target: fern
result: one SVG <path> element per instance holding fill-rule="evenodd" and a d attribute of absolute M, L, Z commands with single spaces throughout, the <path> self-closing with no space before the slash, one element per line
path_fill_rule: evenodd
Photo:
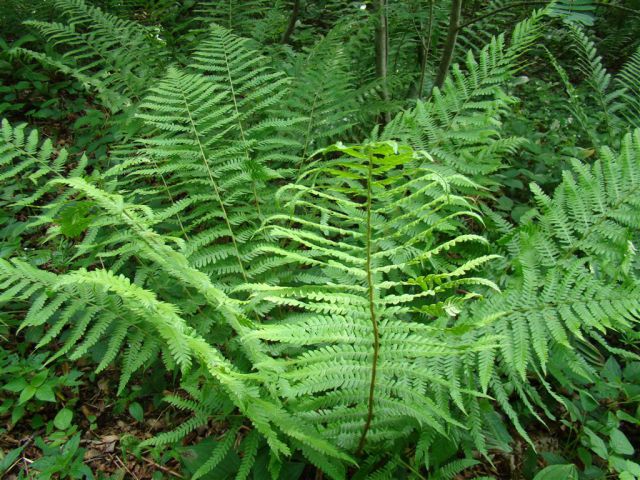
<path fill-rule="evenodd" d="M 476 16 L 464 23 L 459 32 L 456 48 L 458 56 L 461 58 L 469 51 L 476 53 L 484 46 L 490 43 L 493 36 L 498 35 L 502 31 L 509 30 L 512 25 L 516 24 L 525 17 L 531 14 L 531 10 L 528 10 L 529 5 L 523 3 L 522 8 L 514 8 L 515 6 L 504 0 L 493 0 L 484 5 L 482 9 L 476 12 Z M 537 7 L 534 3 L 533 8 Z M 446 30 L 442 27 L 442 31 Z"/>
<path fill-rule="evenodd" d="M 293 75 L 295 79 L 291 95 L 286 98 L 286 103 L 293 112 L 298 111 L 308 119 L 301 126 L 299 134 L 304 138 L 303 150 L 301 156 L 303 162 L 308 155 L 317 149 L 326 146 L 333 138 L 346 136 L 355 122 L 353 118 L 357 113 L 360 107 L 354 86 L 355 82 L 350 70 L 348 56 L 341 44 L 340 32 L 335 28 L 327 37 L 316 44 L 307 57 L 302 57 L 294 67 Z M 332 72 L 331 78 L 326 77 L 327 70 Z"/>
<path fill-rule="evenodd" d="M 48 180 L 51 176 L 60 175 L 64 168 L 68 157 L 68 152 L 64 149 L 56 152 L 50 138 L 41 142 L 37 130 L 27 131 L 27 124 L 21 124 L 13 128 L 7 120 L 3 118 L 1 129 L 3 143 L 0 149 L 0 166 L 2 170 L 0 176 L 0 182 L 9 185 L 9 180 L 14 180 L 20 178 L 26 178 L 33 184 L 42 186 L 42 180 Z M 28 195 L 24 192 L 13 194 L 13 200 L 24 205 L 29 205 L 38 201 L 46 192 L 46 188 L 36 188 L 36 193 Z M 26 187 L 20 182 L 16 182 L 15 187 Z"/>
<path fill-rule="evenodd" d="M 158 85 L 152 88 L 140 107 L 138 117 L 145 121 L 149 137 L 140 139 L 143 149 L 140 155 L 127 159 L 107 174 L 116 178 L 126 174 L 125 179 L 119 180 L 120 185 L 136 185 L 131 192 L 133 198 L 155 203 L 165 210 L 157 215 L 171 234 L 181 236 L 187 243 L 185 252 L 192 264 L 206 272 L 226 286 L 257 277 L 273 266 L 271 260 L 260 256 L 256 251 L 267 240 L 255 235 L 264 214 L 263 210 L 272 208 L 273 182 L 289 176 L 297 162 L 297 156 L 289 152 L 300 149 L 299 142 L 279 135 L 283 130 L 301 122 L 301 117 L 287 119 L 272 115 L 271 107 L 286 91 L 289 81 L 285 76 L 264 66 L 255 71 L 256 62 L 265 61 L 242 40 L 221 27 L 215 26 L 211 28 L 211 39 L 205 41 L 194 55 L 195 62 L 187 72 L 172 68 Z M 142 178 L 152 182 L 149 188 L 140 188 Z"/>
<path fill-rule="evenodd" d="M 531 232 L 531 245 L 535 245 L 537 255 L 541 264 L 548 267 L 573 255 L 584 255 L 596 262 L 595 266 L 613 279 L 629 274 L 634 251 L 635 229 L 640 219 L 638 215 L 638 194 L 640 190 L 639 165 L 640 137 L 637 131 L 624 137 L 620 153 L 616 154 L 607 148 L 602 149 L 600 161 L 588 168 L 574 160 L 574 175 L 565 172 L 563 180 L 551 200 L 536 186 L 531 186 L 541 211 L 537 228 Z"/>
<path fill-rule="evenodd" d="M 584 131 L 588 134 L 591 144 L 597 148 L 601 144 L 613 144 L 631 126 L 637 125 L 634 116 L 634 99 L 639 95 L 634 90 L 633 82 L 629 82 L 629 73 L 634 67 L 634 56 L 629 60 L 626 67 L 620 72 L 614 83 L 611 76 L 604 67 L 595 45 L 582 28 L 575 25 L 569 25 L 569 32 L 574 48 L 578 56 L 577 67 L 579 71 L 584 77 L 597 106 L 597 109 L 589 109 L 585 104 L 584 99 L 580 99 L 579 92 L 569 79 L 569 75 L 565 69 L 551 53 L 547 51 L 552 63 L 565 87 L 568 97 L 568 109 L 578 121 Z M 607 135 L 604 141 L 599 139 L 599 132 L 602 128 Z"/>
<path fill-rule="evenodd" d="M 623 109 L 622 113 L 627 121 L 633 126 L 640 128 L 640 90 L 637 79 L 640 74 L 640 46 L 638 48 L 621 70 L 617 77 L 617 81 L 624 89 L 624 93 L 622 97 L 623 103 Z"/>
<path fill-rule="evenodd" d="M 489 281 L 464 275 L 493 257 L 481 256 L 456 265 L 446 259 L 446 252 L 466 243 L 483 242 L 482 237 L 466 234 L 455 236 L 459 216 L 477 217 L 465 199 L 450 192 L 451 184 L 469 184 L 465 177 L 455 176 L 448 179 L 429 167 L 427 158 L 390 142 L 359 147 L 338 146 L 330 150 L 347 156 L 314 165 L 304 174 L 314 182 L 285 187 L 280 195 L 290 198 L 284 206 L 292 214 L 274 216 L 267 222 L 269 234 L 291 244 L 287 249 L 276 247 L 268 250 L 304 267 L 291 286 L 255 285 L 244 287 L 253 291 L 253 301 L 298 311 L 248 333 L 248 337 L 280 344 L 280 355 L 259 366 L 278 375 L 278 390 L 298 412 L 302 420 L 318 425 L 322 432 L 346 448 L 361 451 L 369 437 L 377 444 L 407 434 L 400 425 L 426 426 L 444 432 L 448 425 L 460 426 L 430 394 L 430 382 L 449 390 L 457 389 L 438 366 L 440 359 L 462 354 L 465 350 L 491 348 L 492 336 L 471 344 L 457 343 L 454 336 L 424 322 L 420 313 L 435 314 L 429 299 L 443 295 L 451 299 L 451 290 L 465 284 L 492 287 Z M 448 239 L 437 242 L 439 231 L 447 234 Z"/>
<path fill-rule="evenodd" d="M 61 177 L 63 173 L 71 177 L 77 177 L 86 173 L 88 159 L 84 155 L 79 159 L 73 159 L 74 166 L 67 150 L 63 148 L 56 149 L 50 139 L 41 140 L 37 131 L 28 129 L 26 123 L 13 126 L 4 118 L 0 127 L 1 142 L 0 147 L 0 185 L 4 193 L 0 196 L 0 204 L 4 209 L 6 217 L 2 219 L 3 231 L 2 237 L 10 251 L 18 247 L 23 233 L 42 226 L 55 219 L 63 224 L 66 212 L 72 212 L 76 206 L 69 195 L 62 195 L 57 202 L 49 202 L 47 198 L 55 188 L 48 182 L 53 178 Z M 47 220 L 31 217 L 34 208 L 43 208 L 48 213 Z M 19 222 L 15 219 L 26 214 L 27 221 Z M 75 233 L 62 229 L 69 235 Z"/>
<path fill-rule="evenodd" d="M 246 259 L 240 251 L 240 239 L 247 239 L 253 232 L 242 224 L 256 223 L 255 207 L 248 164 L 244 162 L 238 163 L 237 155 L 242 155 L 243 144 L 235 144 L 219 134 L 211 136 L 211 132 L 229 132 L 234 126 L 233 107 L 223 101 L 227 91 L 219 91 L 203 76 L 170 70 L 166 79 L 151 91 L 151 95 L 143 102 L 139 116 L 162 133 L 142 142 L 146 145 L 144 152 L 148 160 L 143 159 L 129 175 L 135 180 L 157 174 L 161 175 L 162 186 L 144 194 L 147 198 L 154 193 L 169 202 L 167 211 L 180 228 L 179 233 L 191 243 L 193 249 L 199 248 L 199 255 L 192 260 L 199 268 L 212 264 L 216 272 L 246 277 Z M 226 237 L 230 239 L 226 253 L 221 247 L 210 253 L 202 248 Z M 202 231 L 197 231 L 192 239 L 194 227 L 201 230 L 202 221 L 219 218 L 223 225 Z M 250 184 L 245 191 L 241 190 L 243 184 Z"/>
<path fill-rule="evenodd" d="M 578 67 L 587 80 L 588 83 L 596 97 L 599 108 L 603 115 L 605 131 L 609 134 L 608 143 L 614 140 L 615 125 L 621 106 L 617 100 L 623 93 L 619 90 L 615 90 L 611 91 L 611 75 L 606 71 L 601 62 L 601 58 L 597 54 L 596 48 L 594 44 L 588 37 L 582 29 L 576 26 L 571 26 L 570 30 L 572 38 L 575 43 L 578 56 Z"/>
<path fill-rule="evenodd" d="M 36 349 L 51 348 L 50 363 L 63 355 L 73 361 L 93 353 L 96 373 L 120 361 L 120 393 L 135 374 L 160 357 L 166 369 L 180 376 L 180 386 L 164 400 L 191 418 L 139 446 L 160 448 L 183 440 L 214 420 L 225 429 L 192 477 L 219 477 L 233 459 L 238 480 L 267 467 L 274 478 L 284 474 L 289 455 L 335 479 L 395 478 L 437 469 L 432 478 L 454 478 L 478 462 L 471 456 L 506 447 L 494 428 L 502 416 L 529 442 L 521 411 L 543 423 L 554 417 L 552 400 L 567 402 L 557 385 L 592 381 L 603 350 L 631 360 L 639 357 L 616 343 L 614 332 L 632 333 L 640 316 L 637 245 L 640 215 L 640 130 L 624 135 L 637 121 L 636 53 L 615 77 L 607 72 L 587 29 L 595 2 L 554 2 L 516 25 L 512 34 L 492 36 L 485 47 L 474 46 L 452 69 L 444 85 L 357 144 L 380 114 L 393 112 L 414 91 L 418 75 L 411 54 L 425 51 L 425 34 L 438 52 L 447 8 L 390 2 L 390 102 L 377 99 L 382 80 L 374 78 L 371 39 L 377 16 L 362 2 L 307 3 L 288 41 L 281 40 L 291 3 L 237 2 L 157 3 L 138 0 L 99 3 L 104 11 L 81 0 L 53 0 L 55 20 L 27 22 L 49 42 L 45 53 L 18 48 L 13 53 L 34 59 L 80 81 L 98 97 L 89 99 L 116 114 L 108 120 L 119 145 L 105 139 L 106 156 L 74 155 L 22 124 L 1 123 L 0 182 L 4 209 L 0 266 L 0 308 L 37 338 Z M 590 165 L 573 159 L 552 194 L 544 182 L 516 201 L 530 209 L 515 226 L 491 208 L 503 168 L 520 169 L 517 154 L 525 139 L 508 135 L 502 124 L 518 101 L 510 87 L 549 16 L 563 19 L 553 26 L 568 30 L 576 62 L 565 69 L 559 57 L 549 56 L 570 96 L 568 107 L 587 133 L 596 159 Z M 484 20 L 462 25 L 460 49 L 494 33 Z M 497 8 L 496 24 L 515 21 L 524 11 L 499 1 L 487 3 L 487 11 Z M 465 452 L 445 458 L 434 453 L 451 445 Z M 57 255 L 55 262 L 38 259 L 38 250 Z M 586 82 L 575 86 L 569 79 L 577 69 Z"/>
<path fill-rule="evenodd" d="M 149 81 L 164 64 L 164 55 L 158 42 L 153 41 L 151 32 L 134 22 L 120 19 L 97 8 L 86 4 L 84 0 L 55 0 L 54 6 L 68 23 L 33 21 L 27 21 L 26 25 L 33 27 L 53 45 L 63 49 L 61 57 L 55 58 L 22 48 L 15 49 L 15 53 L 33 58 L 74 76 L 83 83 L 99 92 L 106 103 L 113 110 L 120 110 L 142 95 Z"/>
<path fill-rule="evenodd" d="M 590 340 L 609 348 L 602 336 L 606 331 L 629 329 L 638 320 L 640 297 L 633 262 L 637 238 L 640 158 L 640 131 L 625 136 L 618 156 L 606 148 L 601 150 L 601 159 L 591 167 L 575 162 L 573 174 L 566 172 L 553 197 L 546 196 L 537 186 L 531 185 L 540 208 L 530 222 L 520 227 L 512 237 L 514 256 L 512 263 L 518 274 L 512 277 L 501 295 L 490 297 L 471 312 L 474 319 L 493 319 L 487 330 L 501 336 L 500 356 L 480 351 L 470 367 L 478 372 L 478 381 L 483 391 L 493 393 L 522 435 L 527 436 L 509 405 L 500 374 L 506 373 L 510 383 L 533 413 L 534 405 L 545 408 L 537 393 L 528 385 L 527 376 L 533 371 L 543 380 L 552 357 L 561 351 L 562 364 L 553 366 L 554 376 L 567 369 L 585 378 L 591 378 L 594 372 L 578 346 Z"/>
<path fill-rule="evenodd" d="M 174 305 L 156 299 L 154 293 L 136 286 L 123 276 L 116 277 L 112 273 L 104 271 L 89 272 L 81 271 L 67 274 L 65 281 L 96 284 L 116 294 L 132 312 L 149 318 L 168 347 L 170 355 L 184 370 L 190 365 L 191 359 L 195 357 L 206 367 L 208 372 L 224 386 L 236 405 L 254 424 L 275 452 L 289 452 L 288 448 L 278 437 L 274 427 L 283 433 L 331 457 L 344 460 L 349 458 L 307 426 L 295 423 L 288 412 L 282 409 L 277 399 L 261 398 L 255 385 L 246 385 L 241 373 L 223 357 L 217 349 L 208 343 L 179 317 Z M 202 294 L 205 298 L 239 334 L 246 335 L 250 332 L 251 323 L 243 314 L 238 303 L 212 284 L 206 275 L 190 266 L 186 258 L 167 245 L 162 238 L 149 229 L 150 212 L 143 208 L 125 205 L 121 196 L 106 193 L 79 179 L 70 179 L 63 182 L 83 192 L 97 202 L 100 207 L 126 225 L 137 239 L 137 249 L 143 257 L 153 262 L 178 281 Z M 257 364 L 267 358 L 261 347 L 254 341 L 248 339 L 242 345 L 249 359 Z M 251 381 L 263 382 L 268 392 L 273 380 L 268 371 L 262 373 Z"/>
<path fill-rule="evenodd" d="M 280 72 L 272 70 L 268 65 L 268 59 L 249 46 L 247 40 L 236 36 L 226 29 L 214 25 L 210 31 L 210 37 L 202 43 L 193 55 L 190 69 L 203 73 L 212 81 L 228 92 L 237 129 L 242 144 L 244 159 L 251 173 L 252 182 L 260 182 L 272 177 L 273 173 L 267 169 L 267 165 L 274 167 L 289 167 L 296 158 L 283 152 L 294 147 L 299 143 L 281 137 L 280 131 L 303 120 L 299 117 L 289 118 L 281 118 L 271 115 L 271 110 L 287 93 L 290 80 Z M 259 203 L 258 194 L 254 191 L 254 196 Z"/>
<path fill-rule="evenodd" d="M 238 432 L 238 428 L 236 427 L 224 433 L 226 434 L 216 446 L 211 453 L 209 457 L 202 466 L 201 465 L 191 478 L 195 479 L 200 478 L 212 471 L 227 455 L 236 439 Z"/>
<path fill-rule="evenodd" d="M 397 117 L 385 130 L 383 138 L 399 138 L 420 149 L 426 150 L 441 161 L 465 174 L 485 175 L 501 168 L 503 156 L 514 152 L 523 140 L 516 138 L 501 138 L 499 130 L 500 118 L 509 111 L 509 106 L 516 100 L 504 92 L 502 87 L 518 69 L 519 58 L 540 34 L 540 23 L 544 10 L 516 25 L 509 47 L 505 45 L 504 35 L 496 37 L 476 56 L 469 52 L 464 65 L 466 73 L 461 66 L 455 65 L 442 90 L 434 89 L 433 96 L 427 103 L 419 101 L 415 109 Z"/>
<path fill-rule="evenodd" d="M 230 0 L 224 3 L 213 0 L 201 0 L 195 8 L 195 19 L 206 28 L 213 23 L 219 25 L 244 37 L 253 37 L 263 41 L 272 38 L 278 32 L 263 32 L 262 24 L 284 30 L 286 19 L 278 7 L 280 2 L 266 2 L 262 0 L 252 0 L 246 1 Z"/>

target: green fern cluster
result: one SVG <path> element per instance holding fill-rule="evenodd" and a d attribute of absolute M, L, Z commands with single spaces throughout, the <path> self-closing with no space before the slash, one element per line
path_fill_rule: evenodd
<path fill-rule="evenodd" d="M 29 57 L 41 62 L 46 66 L 55 68 L 78 79 L 87 89 L 97 92 L 106 106 L 115 111 L 125 108 L 142 95 L 150 79 L 157 74 L 165 62 L 166 55 L 160 42 L 155 39 L 151 30 L 133 22 L 116 17 L 88 4 L 83 0 L 62 0 L 52 2 L 56 12 L 65 22 L 26 21 L 26 25 L 33 28 L 48 40 L 51 45 L 60 49 L 60 55 L 52 56 L 22 48 L 14 49 L 15 54 Z"/>
<path fill-rule="evenodd" d="M 513 77 L 520 67 L 520 57 L 540 36 L 540 22 L 545 12 L 541 11 L 516 26 L 507 46 L 504 34 L 496 37 L 476 55 L 469 51 L 464 65 L 455 65 L 442 90 L 435 88 L 431 99 L 426 102 L 419 101 L 416 108 L 396 117 L 385 131 L 385 138 L 400 138 L 418 148 L 426 150 L 445 164 L 462 173 L 474 175 L 487 175 L 503 167 L 503 158 L 515 152 L 523 140 L 515 137 L 502 137 L 500 129 L 502 119 L 515 99 L 505 91 L 505 86 Z"/>
<path fill-rule="evenodd" d="M 98 351 L 97 373 L 119 360 L 121 393 L 134 375 L 159 357 L 167 370 L 181 374 L 182 391 L 167 395 L 168 404 L 193 416 L 182 424 L 140 446 L 173 444 L 214 418 L 226 421 L 227 430 L 192 478 L 215 474 L 231 458 L 240 480 L 260 465 L 278 479 L 287 455 L 297 455 L 332 478 L 398 478 L 399 472 L 430 467 L 430 455 L 445 440 L 488 457 L 493 444 L 490 422 L 500 411 L 528 441 L 514 398 L 542 423 L 555 415 L 550 401 L 567 402 L 558 386 L 574 375 L 588 380 L 597 374 L 588 352 L 594 348 L 637 359 L 610 339 L 613 332 L 632 331 L 640 313 L 640 263 L 636 252 L 640 222 L 640 131 L 637 127 L 637 54 L 615 78 L 605 70 L 592 41 L 575 21 L 567 28 L 599 118 L 570 96 L 568 108 L 587 129 L 596 159 L 591 164 L 574 159 L 555 186 L 531 184 L 530 208 L 516 226 L 492 210 L 502 171 L 509 168 L 526 139 L 510 135 L 502 126 L 518 101 L 510 84 L 550 18 L 576 15 L 561 2 L 531 14 L 507 35 L 492 36 L 486 46 L 459 57 L 444 85 L 353 146 L 375 120 L 397 107 L 393 101 L 380 101 L 381 83 L 355 57 L 360 38 L 344 39 L 354 24 L 373 32 L 374 19 L 359 11 L 325 32 L 326 36 L 298 55 L 286 46 L 260 48 L 254 40 L 269 38 L 260 27 L 285 23 L 282 8 L 267 13 L 262 2 L 198 2 L 196 22 L 217 21 L 193 34 L 200 42 L 190 55 L 170 57 L 155 29 L 122 19 L 79 0 L 55 0 L 54 5 L 64 22 L 28 22 L 59 50 L 59 55 L 16 49 L 86 83 L 108 110 L 135 112 L 135 127 L 121 121 L 120 144 L 111 146 L 107 159 L 72 154 L 24 125 L 3 120 L 0 132 L 0 167 L 3 244 L 66 246 L 61 263 L 36 262 L 33 252 L 15 247 L 0 255 L 0 308 L 27 312 L 17 320 L 40 336 L 36 347 L 56 350 L 49 362 L 64 355 L 73 360 Z M 469 458 L 452 461 L 434 478 L 451 478 L 477 461 Z M 393 93 L 416 83 L 416 73 L 388 77 Z M 550 56 L 570 95 L 577 91 L 559 61 Z M 300 28 L 292 43 L 325 30 L 316 25 Z M 399 7 L 393 13 L 402 25 L 413 19 Z M 406 41 L 424 47 L 420 29 Z M 328 1 L 331 12 L 355 6 Z M 122 11 L 145 9 L 134 2 Z"/>

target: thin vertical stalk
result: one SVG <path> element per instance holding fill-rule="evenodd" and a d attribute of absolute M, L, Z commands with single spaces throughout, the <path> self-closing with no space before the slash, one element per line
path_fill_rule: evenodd
<path fill-rule="evenodd" d="M 371 155 L 369 156 L 367 187 L 367 202 L 366 206 L 367 210 L 366 237 L 366 269 L 368 289 L 368 296 L 370 316 L 373 332 L 373 354 L 370 384 L 368 398 L 367 417 L 359 442 L 355 455 L 361 455 L 366 441 L 366 437 L 372 423 L 375 394 L 375 389 L 379 351 L 379 332 L 375 307 L 375 296 L 371 262 L 372 254 L 372 195 L 373 163 Z"/>
<path fill-rule="evenodd" d="M 230 235 L 242 276 L 245 282 L 248 281 L 246 273 L 240 253 L 236 238 L 225 207 L 220 190 L 210 168 L 207 156 L 205 153 L 201 140 L 189 107 L 189 104 L 187 99 L 183 92 L 181 92 L 192 130 L 199 149 L 201 160 L 202 160 L 208 174 L 209 179 L 219 203 L 223 217 Z"/>
<path fill-rule="evenodd" d="M 388 73 L 388 52 L 389 46 L 388 31 L 387 8 L 387 0 L 377 0 L 376 11 L 378 16 L 376 28 L 375 48 L 376 50 L 376 73 L 382 82 L 382 97 L 385 102 L 388 102 L 390 98 L 387 81 Z M 386 111 L 383 114 L 384 123 L 390 122 L 390 113 Z"/>
<path fill-rule="evenodd" d="M 430 11 L 429 14 L 429 20 L 427 32 L 427 41 L 425 46 L 424 39 L 422 39 L 423 48 L 422 52 L 420 70 L 420 77 L 418 85 L 417 94 L 418 98 L 422 98 L 423 94 L 427 61 L 430 52 L 432 32 L 433 25 L 434 7 L 434 0 L 429 0 Z"/>
<path fill-rule="evenodd" d="M 232 77 L 231 75 L 229 59 L 227 53 L 227 44 L 222 45 L 228 80 L 229 82 L 234 108 L 243 144 L 243 148 L 248 165 L 251 161 L 247 147 L 247 142 L 238 106 L 236 94 Z M 254 199 L 258 215 L 258 216 L 262 216 L 260 208 L 260 200 L 257 192 L 255 180 L 251 180 Z"/>

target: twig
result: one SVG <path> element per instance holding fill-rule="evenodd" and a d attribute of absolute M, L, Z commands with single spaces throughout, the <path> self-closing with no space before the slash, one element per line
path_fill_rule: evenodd
<path fill-rule="evenodd" d="M 98 455 L 97 455 L 88 459 L 84 460 L 85 463 L 90 463 L 95 461 L 102 460 L 108 457 L 110 455 L 106 454 L 100 454 Z"/>
<path fill-rule="evenodd" d="M 29 466 L 32 462 L 33 464 L 33 460 L 28 459 L 24 454 L 22 454 L 20 459 L 24 464 L 24 469 L 27 476 L 28 479 L 29 477 Z"/>
<path fill-rule="evenodd" d="M 139 477 L 129 469 L 125 464 L 120 457 L 116 456 L 115 457 L 115 461 L 121 465 L 135 480 L 140 480 Z"/>
<path fill-rule="evenodd" d="M 8 435 L 4 435 L 3 437 L 3 441 L 4 440 L 15 445 L 18 445 L 18 447 L 21 443 L 21 441 L 14 438 Z"/>
<path fill-rule="evenodd" d="M 20 447 L 21 445 L 24 449 L 25 448 L 30 444 L 32 443 L 35 437 L 38 432 L 36 432 L 32 434 L 25 440 L 21 440 Z"/>
<path fill-rule="evenodd" d="M 8 473 L 16 466 L 22 461 L 22 457 L 14 461 L 14 463 L 4 472 L 7 473 Z"/>
<path fill-rule="evenodd" d="M 154 422 L 159 422 L 160 418 L 172 407 L 169 405 L 162 410 L 160 412 L 155 418 Z M 147 421 L 147 427 L 145 433 L 150 433 L 152 428 L 151 423 Z"/>
<path fill-rule="evenodd" d="M 180 474 L 169 468 L 159 464 L 152 460 L 142 456 L 142 460 L 155 467 L 166 473 L 167 473 L 178 478 L 184 479 L 185 477 Z"/>

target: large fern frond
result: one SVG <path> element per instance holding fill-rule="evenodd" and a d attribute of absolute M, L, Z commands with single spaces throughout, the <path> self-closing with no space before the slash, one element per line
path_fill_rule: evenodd
<path fill-rule="evenodd" d="M 253 301 L 270 304 L 272 317 L 280 320 L 259 326 L 245 338 L 257 338 L 272 344 L 275 357 L 257 365 L 260 369 L 275 372 L 278 391 L 303 421 L 317 425 L 324 434 L 346 449 L 362 450 L 367 440 L 377 447 L 406 434 L 406 429 L 431 428 L 444 433 L 451 426 L 462 427 L 434 391 L 458 392 L 460 409 L 464 410 L 462 395 L 474 395 L 457 382 L 461 372 L 450 368 L 464 351 L 491 348 L 495 338 L 490 336 L 469 344 L 457 340 L 456 335 L 429 323 L 428 318 L 448 312 L 455 316 L 457 305 L 469 296 L 454 293 L 462 286 L 493 287 L 492 283 L 480 278 L 470 277 L 466 274 L 494 257 L 479 255 L 474 258 L 456 260 L 458 247 L 485 241 L 477 235 L 456 233 L 464 217 L 478 218 L 468 201 L 452 192 L 456 184 L 467 185 L 471 182 L 460 176 L 446 177 L 430 165 L 430 158 L 391 142 L 354 147 L 337 146 L 328 150 L 340 156 L 334 160 L 321 161 L 305 172 L 306 182 L 282 188 L 281 198 L 287 199 L 284 208 L 292 213 L 273 216 L 266 222 L 270 236 L 281 239 L 288 247 L 269 247 L 269 251 L 299 268 L 290 285 L 253 285 L 242 287 L 252 291 Z"/>
<path fill-rule="evenodd" d="M 487 332 L 501 337 L 500 348 L 495 352 L 479 353 L 476 359 L 467 358 L 470 368 L 478 372 L 478 381 L 484 391 L 491 392 L 522 434 L 526 435 L 508 402 L 506 381 L 534 413 L 534 405 L 546 409 L 538 393 L 526 381 L 527 375 L 534 374 L 539 377 L 551 395 L 560 400 L 543 379 L 548 370 L 557 376 L 568 369 L 586 379 L 595 373 L 588 359 L 581 353 L 581 345 L 591 342 L 618 353 L 624 352 L 608 345 L 605 336 L 608 331 L 628 329 L 640 318 L 640 295 L 636 248 L 640 215 L 640 130 L 623 138 L 620 152 L 616 154 L 604 147 L 600 151 L 600 159 L 590 166 L 574 161 L 573 172 L 565 172 L 562 181 L 551 198 L 536 185 L 531 185 L 539 207 L 526 223 L 511 233 L 511 268 L 515 271 L 501 294 L 491 296 L 470 314 L 478 321 L 483 318 L 495 320 L 487 327 Z M 551 369 L 552 358 L 562 358 L 561 362 L 554 361 Z"/>

